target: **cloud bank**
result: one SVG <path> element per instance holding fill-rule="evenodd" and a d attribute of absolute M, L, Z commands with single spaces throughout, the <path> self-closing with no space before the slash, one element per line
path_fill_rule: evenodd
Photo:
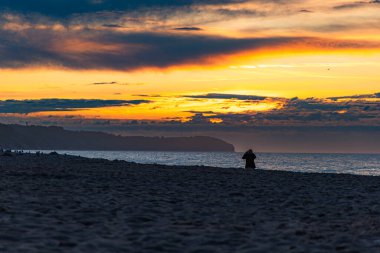
<path fill-rule="evenodd" d="M 80 32 L 66 31 L 36 30 L 26 30 L 22 32 L 0 30 L 3 34 L 0 38 L 0 68 L 19 68 L 47 66 L 79 70 L 92 69 L 134 70 L 144 68 L 165 68 L 187 64 L 193 65 L 212 64 L 218 64 L 219 57 L 241 52 L 248 51 L 252 53 L 272 49 L 298 47 L 304 48 L 333 50 L 367 48 L 379 48 L 380 44 L 363 41 L 344 41 L 304 37 L 272 37 L 250 38 L 234 38 L 206 35 L 199 35 L 147 33 L 121 33 L 110 31 L 84 31 Z"/>
<path fill-rule="evenodd" d="M 352 23 L 352 19 L 339 22 L 314 22 L 310 24 L 295 25 L 291 20 L 299 21 L 301 15 L 319 15 L 312 12 L 299 12 L 304 10 L 297 0 L 291 1 L 273 0 L 269 1 L 255 0 L 182 0 L 132 0 L 128 1 L 108 0 L 41 0 L 37 1 L 23 0 L 0 0 L 0 68 L 56 67 L 77 70 L 89 69 L 134 70 L 148 68 L 166 68 L 186 64 L 195 65 L 220 64 L 223 57 L 249 51 L 252 55 L 277 49 L 288 50 L 341 50 L 380 49 L 380 43 L 366 40 L 360 41 L 345 39 L 332 39 L 328 36 L 311 36 L 306 31 L 323 33 L 362 28 L 363 25 L 374 28 L 378 22 L 377 18 L 369 17 L 367 22 Z M 286 21 L 280 24 L 260 27 L 260 22 L 251 22 L 256 26 L 250 27 L 238 20 L 242 18 L 248 18 L 247 22 L 255 17 L 269 21 L 276 15 L 291 15 L 289 26 Z M 231 37 L 229 32 L 220 33 L 224 28 L 223 22 L 230 24 L 237 23 L 237 31 L 243 32 L 244 36 Z M 343 5 L 334 5 L 336 9 L 344 9 L 348 6 L 365 5 L 377 6 L 378 0 L 369 2 L 356 2 Z M 296 29 L 297 32 L 288 33 L 287 29 Z M 257 33 L 261 31 L 268 31 L 265 36 Z M 315 6 L 308 2 L 307 6 Z M 295 34 L 291 36 L 283 34 Z"/>
<path fill-rule="evenodd" d="M 0 101 L 0 113 L 7 114 L 11 113 L 14 114 L 26 114 L 36 112 L 61 111 L 70 111 L 82 109 L 99 108 L 103 107 L 120 106 L 125 106 L 138 105 L 144 103 L 149 103 L 149 100 L 111 100 L 89 99 L 42 99 L 38 100 L 10 100 Z"/>
<path fill-rule="evenodd" d="M 106 107 L 133 106 L 138 111 L 140 106 L 148 104 L 153 108 L 164 106 L 162 100 L 166 106 L 175 106 L 175 98 L 183 105 L 189 103 L 195 108 L 209 108 L 205 110 L 183 110 L 191 115 L 185 123 L 182 118 L 169 118 L 162 120 L 150 121 L 158 124 L 172 122 L 181 125 L 196 125 L 208 128 L 218 125 L 223 126 L 317 126 L 380 126 L 380 93 L 349 96 L 326 98 L 311 98 L 301 99 L 296 97 L 292 98 L 272 97 L 238 94 L 208 93 L 209 94 L 190 95 L 175 97 L 146 97 L 140 100 L 98 100 L 52 99 L 30 100 L 10 100 L 0 101 L 0 113 L 4 114 L 15 113 L 23 114 L 32 112 L 67 111 Z M 255 110 L 256 106 L 265 105 L 270 104 L 276 105 L 264 110 Z M 217 101 L 212 104 L 208 103 L 212 100 Z M 173 103 L 166 104 L 167 99 Z M 126 120 L 125 122 L 134 122 Z"/>
<path fill-rule="evenodd" d="M 108 12 L 129 11 L 138 9 L 153 8 L 176 8 L 194 5 L 218 5 L 249 2 L 248 0 L 168 0 L 130 0 L 126 1 L 114 0 L 40 0 L 36 1 L 24 0 L 0 0 L 0 9 L 4 10 L 25 13 L 36 13 L 48 16 L 60 17 L 61 18 L 76 14 L 90 13 L 95 12 Z"/>

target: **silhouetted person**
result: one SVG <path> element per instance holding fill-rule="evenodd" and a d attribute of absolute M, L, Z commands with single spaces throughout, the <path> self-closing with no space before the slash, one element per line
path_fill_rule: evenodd
<path fill-rule="evenodd" d="M 255 162 L 256 156 L 253 152 L 252 149 L 250 149 L 246 152 L 245 152 L 242 158 L 246 160 L 246 163 L 245 168 L 248 169 L 255 169 L 256 167 Z"/>

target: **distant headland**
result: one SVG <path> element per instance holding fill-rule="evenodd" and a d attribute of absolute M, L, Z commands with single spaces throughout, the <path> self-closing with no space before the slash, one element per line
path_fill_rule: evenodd
<path fill-rule="evenodd" d="M 93 150 L 116 151 L 189 151 L 212 152 L 233 152 L 235 149 L 233 145 L 219 139 L 205 136 L 185 137 L 154 137 L 132 136 L 119 136 L 102 132 L 80 131 L 69 131 L 61 127 L 53 126 L 49 127 L 41 126 L 29 126 L 0 124 L 0 147 L 12 149 L 53 150 Z"/>

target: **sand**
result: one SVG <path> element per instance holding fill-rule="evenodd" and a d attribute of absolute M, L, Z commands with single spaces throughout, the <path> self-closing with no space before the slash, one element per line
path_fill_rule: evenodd
<path fill-rule="evenodd" d="M 143 165 L 132 163 L 56 155 L 22 155 L 10 157 L 0 157 L 0 252 L 199 252 L 380 252 L 380 177 L 327 174 L 309 174 L 260 170 L 250 171 L 201 167 L 174 167 L 155 165 Z"/>

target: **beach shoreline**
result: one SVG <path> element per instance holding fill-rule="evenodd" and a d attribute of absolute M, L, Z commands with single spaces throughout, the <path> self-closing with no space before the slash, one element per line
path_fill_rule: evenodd
<path fill-rule="evenodd" d="M 0 156 L 0 215 L 1 219 L 0 252 L 7 252 L 295 252 L 375 252 L 380 250 L 380 177 L 345 174 L 325 174 L 259 170 L 249 171 L 198 166 L 172 166 L 92 159 L 67 155 L 29 154 L 16 155 L 11 156 Z"/>

